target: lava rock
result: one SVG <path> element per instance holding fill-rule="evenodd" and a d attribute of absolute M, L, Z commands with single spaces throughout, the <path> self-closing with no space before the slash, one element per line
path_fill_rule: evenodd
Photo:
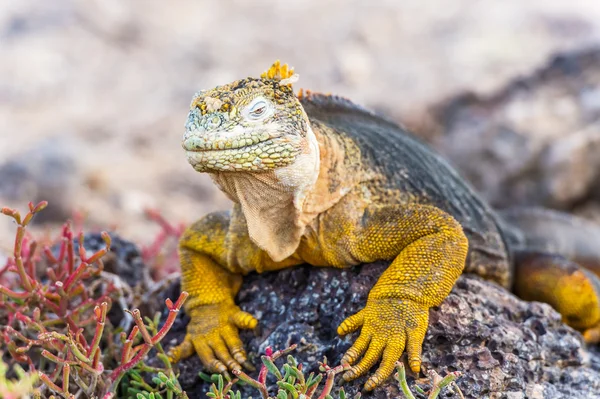
<path fill-rule="evenodd" d="M 546 65 L 529 75 L 515 79 L 493 94 L 484 96 L 472 93 L 463 93 L 437 106 L 434 111 L 438 131 L 432 143 L 477 189 L 495 207 L 507 207 L 519 205 L 540 205 L 563 209 L 573 209 L 590 200 L 600 201 L 599 181 L 600 175 L 600 47 L 557 55 Z"/>
<path fill-rule="evenodd" d="M 147 268 L 142 258 L 141 252 L 135 244 L 126 240 L 114 233 L 109 233 L 111 240 L 111 244 L 110 251 L 102 258 L 104 266 L 104 270 L 117 275 L 131 287 L 141 286 L 146 287 L 149 280 Z M 106 247 L 106 245 L 100 233 L 89 233 L 84 236 L 83 244 L 86 251 L 93 253 Z M 78 246 L 78 241 L 76 238 L 73 243 Z"/>
<path fill-rule="evenodd" d="M 109 233 L 111 241 L 110 251 L 102 257 L 103 270 L 118 277 L 120 281 L 114 281 L 124 293 L 119 297 L 117 302 L 110 309 L 107 316 L 113 325 L 122 327 L 125 331 L 129 331 L 133 321 L 131 317 L 125 313 L 125 309 L 130 309 L 136 296 L 140 296 L 149 290 L 150 282 L 149 270 L 143 260 L 141 252 L 135 244 L 121 237 L 115 233 Z M 84 235 L 83 244 L 88 256 L 107 247 L 100 233 L 89 233 Z M 158 309 L 162 309 L 162 305 L 152 300 L 145 300 L 135 302 L 135 306 L 145 315 L 154 315 Z M 79 240 L 75 237 L 74 242 L 75 249 L 79 247 Z M 58 255 L 59 246 L 55 246 L 54 251 Z"/>
<path fill-rule="evenodd" d="M 48 139 L 36 144 L 35 148 L 18 155 L 0 164 L 0 199 L 12 202 L 26 203 L 30 201 L 37 203 L 43 200 L 48 201 L 48 207 L 36 216 L 35 222 L 61 222 L 72 216 L 77 189 L 81 182 L 75 147 L 65 139 Z"/>
<path fill-rule="evenodd" d="M 463 275 L 441 306 L 430 310 L 430 325 L 423 349 L 423 370 L 433 369 L 442 375 L 457 370 L 464 373 L 457 383 L 467 398 L 600 398 L 600 354 L 585 348 L 579 333 L 562 323 L 560 315 L 547 305 L 522 301 L 503 288 L 474 276 Z M 304 266 L 261 275 L 253 274 L 246 277 L 236 301 L 243 309 L 261 320 L 256 331 L 242 331 L 241 335 L 253 363 L 258 366 L 260 362 L 258 355 L 264 353 L 267 346 L 281 350 L 292 344 L 299 345 L 294 355 L 309 371 L 315 371 L 318 362 L 326 356 L 331 364 L 336 364 L 358 335 L 342 338 L 337 336 L 336 329 L 340 321 L 364 307 L 370 289 L 386 266 L 383 262 L 342 270 Z M 198 397 L 209 388 L 198 376 L 202 366 L 196 355 L 179 363 L 180 381 L 190 397 Z M 382 387 L 374 391 L 372 398 L 396 398 L 400 396 L 397 382 L 391 378 Z M 170 346 L 182 340 L 188 320 L 185 316 L 176 321 L 165 342 Z M 343 386 L 350 397 L 360 390 L 367 378 L 363 377 Z M 165 295 L 177 299 L 179 287 L 174 285 Z M 245 387 L 243 392 L 255 396 L 259 394 Z M 409 373 L 409 381 L 412 385 L 416 376 Z"/>

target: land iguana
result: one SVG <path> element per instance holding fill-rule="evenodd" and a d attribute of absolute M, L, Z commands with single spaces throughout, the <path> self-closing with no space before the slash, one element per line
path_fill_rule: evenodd
<path fill-rule="evenodd" d="M 364 308 L 341 323 L 336 332 L 344 336 L 360 329 L 360 335 L 340 360 L 353 366 L 342 375 L 348 381 L 365 374 L 381 359 L 378 369 L 367 379 L 365 390 L 372 390 L 388 378 L 405 350 L 411 370 L 420 372 L 422 344 L 427 330 L 429 309 L 442 303 L 461 273 L 474 273 L 515 291 L 522 299 L 547 302 L 561 313 L 564 321 L 581 332 L 589 343 L 600 339 L 600 227 L 554 211 L 521 209 L 499 212 L 492 210 L 445 160 L 398 125 L 344 98 L 301 91 L 297 96 L 291 88 L 297 77 L 293 70 L 277 62 L 258 78 L 247 78 L 197 93 L 192 100 L 182 144 L 190 164 L 198 171 L 209 173 L 215 183 L 234 203 L 232 212 L 210 213 L 187 229 L 181 238 L 179 249 L 182 272 L 182 288 L 191 295 L 184 307 L 191 318 L 184 341 L 169 352 L 174 363 L 197 352 L 204 366 L 212 373 L 251 367 L 237 329 L 254 329 L 259 321 L 233 302 L 246 273 L 273 271 L 302 264 L 341 268 L 383 260 L 392 261 L 370 292 Z"/>

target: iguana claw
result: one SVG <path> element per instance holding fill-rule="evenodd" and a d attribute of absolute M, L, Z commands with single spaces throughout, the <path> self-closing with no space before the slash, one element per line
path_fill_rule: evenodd
<path fill-rule="evenodd" d="M 405 348 L 408 352 L 410 368 L 415 372 L 419 373 L 421 362 L 421 350 L 428 323 L 428 307 L 409 300 L 389 299 L 369 299 L 365 308 L 343 321 L 338 328 L 338 334 L 345 335 L 362 327 L 360 335 L 353 345 L 342 358 L 341 363 L 355 365 L 343 375 L 344 380 L 350 381 L 363 375 L 382 358 L 379 368 L 367 381 L 364 390 L 371 391 L 387 379 L 392 373 Z M 356 363 L 361 356 L 362 360 Z"/>
<path fill-rule="evenodd" d="M 247 360 L 247 356 L 238 333 L 238 329 L 254 329 L 258 322 L 254 317 L 233 304 L 223 303 L 219 304 L 199 306 L 188 311 L 191 318 L 184 341 L 179 345 L 170 350 L 169 357 L 173 363 L 197 353 L 208 372 L 225 373 L 229 370 L 239 370 L 243 367 L 251 370 L 255 368 Z"/>

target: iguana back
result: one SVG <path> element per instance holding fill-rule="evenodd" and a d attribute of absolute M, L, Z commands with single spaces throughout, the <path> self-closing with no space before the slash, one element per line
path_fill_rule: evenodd
<path fill-rule="evenodd" d="M 432 205 L 448 213 L 460 222 L 469 240 L 470 248 L 466 271 L 476 273 L 493 280 L 506 287 L 510 286 L 510 255 L 502 236 L 497 216 L 489 206 L 479 197 L 471 186 L 439 155 L 400 126 L 344 98 L 319 94 L 311 94 L 300 99 L 313 127 L 319 122 L 329 127 L 339 134 L 351 138 L 360 150 L 362 167 L 370 169 L 383 178 L 377 183 L 382 183 L 376 189 L 385 191 L 390 194 L 385 197 L 386 201 L 400 201 L 407 195 L 418 203 Z M 394 193 L 402 194 L 394 198 Z"/>

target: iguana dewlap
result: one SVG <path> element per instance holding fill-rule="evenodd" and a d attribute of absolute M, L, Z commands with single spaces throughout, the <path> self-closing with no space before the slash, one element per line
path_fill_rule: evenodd
<path fill-rule="evenodd" d="M 391 262 L 370 293 L 364 308 L 341 323 L 337 332 L 342 335 L 360 330 L 359 336 L 340 362 L 354 365 L 343 376 L 347 381 L 364 374 L 382 360 L 364 387 L 370 391 L 391 375 L 396 361 L 406 352 L 411 370 L 420 372 L 421 348 L 427 330 L 429 308 L 441 304 L 462 272 L 479 274 L 517 292 L 524 299 L 546 301 L 562 313 L 565 322 L 582 331 L 588 341 L 598 340 L 600 333 L 600 281 L 594 273 L 600 272 L 600 228 L 551 211 L 518 210 L 496 214 L 442 158 L 395 124 L 339 97 L 308 93 L 295 95 L 291 85 L 297 77 L 288 67 L 277 62 L 259 78 L 249 78 L 197 93 L 192 102 L 182 144 L 189 162 L 197 171 L 209 173 L 220 189 L 235 203 L 232 212 L 211 213 L 192 225 L 181 238 L 182 289 L 191 295 L 185 307 L 191 318 L 185 340 L 170 353 L 174 362 L 197 353 L 205 366 L 214 373 L 249 365 L 237 329 L 254 328 L 259 321 L 234 304 L 244 273 L 272 271 L 305 263 L 316 266 L 343 268 L 384 259 Z"/>

